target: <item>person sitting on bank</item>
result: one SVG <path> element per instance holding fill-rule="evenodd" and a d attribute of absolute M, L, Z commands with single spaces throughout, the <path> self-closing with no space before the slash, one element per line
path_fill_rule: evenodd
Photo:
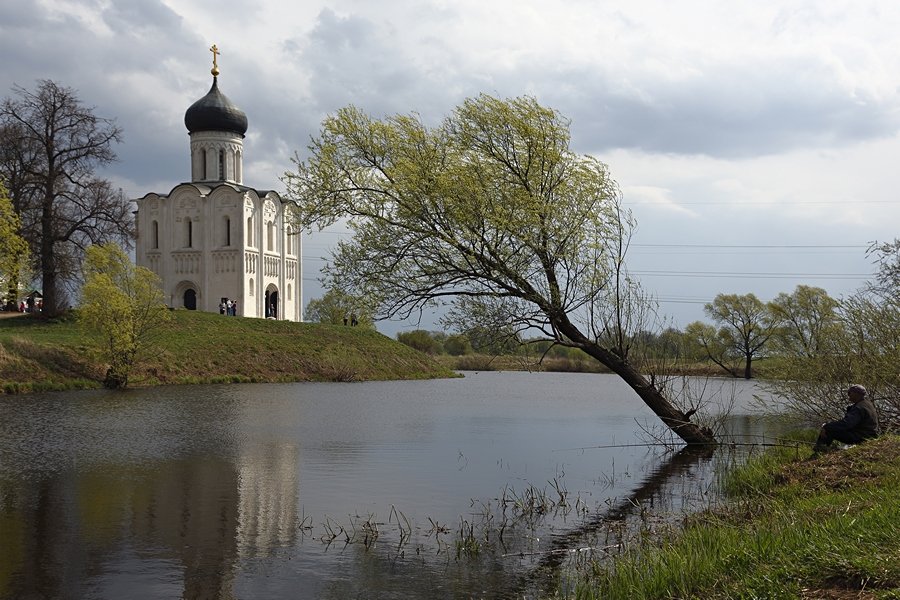
<path fill-rule="evenodd" d="M 831 443 L 835 440 L 848 444 L 857 444 L 865 440 L 877 437 L 878 433 L 878 420 L 875 407 L 872 401 L 866 398 L 867 391 L 862 385 L 854 384 L 847 389 L 851 405 L 847 406 L 845 415 L 842 419 L 823 424 L 814 448 L 816 452 L 822 451 L 830 447 Z"/>

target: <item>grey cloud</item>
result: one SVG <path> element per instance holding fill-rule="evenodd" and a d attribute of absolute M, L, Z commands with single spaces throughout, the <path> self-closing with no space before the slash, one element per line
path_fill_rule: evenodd
<path fill-rule="evenodd" d="M 374 115 L 418 112 L 426 122 L 435 124 L 464 99 L 482 92 L 506 96 L 530 94 L 572 119 L 573 144 L 578 151 L 601 154 L 615 148 L 632 148 L 654 153 L 701 154 L 725 158 L 764 155 L 801 147 L 827 147 L 894 134 L 899 127 L 892 101 L 855 95 L 842 87 L 824 61 L 810 57 L 800 60 L 737 65 L 712 62 L 697 66 L 698 76 L 688 80 L 655 80 L 640 72 L 616 76 L 607 64 L 592 68 L 561 65 L 554 58 L 507 67 L 471 63 L 453 48 L 453 41 L 423 32 L 392 30 L 390 25 L 357 16 L 341 16 L 325 8 L 305 36 L 282 41 L 282 55 L 271 59 L 289 61 L 287 72 L 300 72 L 308 86 L 269 75 L 270 70 L 257 68 L 253 57 L 226 49 L 228 61 L 219 80 L 222 90 L 247 113 L 250 124 L 245 159 L 290 167 L 284 148 L 302 152 L 325 116 L 351 103 Z M 139 185 L 172 176 L 174 185 L 186 177 L 187 139 L 181 120 L 184 110 L 209 89 L 207 41 L 160 0 L 131 0 L 106 4 L 97 12 L 116 34 L 111 37 L 95 36 L 76 20 L 51 18 L 38 3 L 29 11 L 0 6 L 0 49 L 6 59 L 0 94 L 7 95 L 12 82 L 31 88 L 36 78 L 50 78 L 77 89 L 86 104 L 97 106 L 97 115 L 117 118 L 126 135 L 115 170 Z M 223 16 L 235 19 L 247 14 L 246 6 L 235 2 L 209 6 Z M 407 48 L 428 50 L 430 62 L 420 61 Z M 272 173 L 272 181 L 247 182 L 251 185 L 274 186 L 279 173 Z M 184 64 L 204 65 L 194 72 Z"/>
<path fill-rule="evenodd" d="M 317 107 L 320 111 L 332 112 L 337 108 L 350 104 L 365 105 L 366 110 L 380 114 L 396 112 L 397 104 L 416 87 L 416 79 L 411 72 L 408 59 L 388 40 L 381 37 L 380 30 L 372 23 L 360 17 L 339 17 L 329 10 L 324 10 L 320 14 L 302 59 L 311 71 L 311 87 L 314 91 Z"/>
<path fill-rule="evenodd" d="M 187 30 L 181 18 L 157 0 L 133 0 L 100 5 L 90 2 L 81 4 L 94 11 L 115 34 L 98 36 L 77 19 L 46 13 L 35 3 L 33 17 L 19 29 L 0 38 L 0 49 L 11 67 L 0 79 L 6 96 L 14 83 L 33 89 L 35 79 L 46 78 L 76 89 L 83 104 L 95 107 L 95 115 L 115 119 L 123 129 L 124 143 L 115 148 L 120 159 L 109 170 L 139 184 L 157 180 L 170 174 L 178 180 L 189 177 L 183 164 L 187 144 L 182 125 L 173 130 L 172 139 L 167 141 L 159 129 L 167 126 L 164 105 L 172 89 L 191 88 L 189 74 L 170 72 L 168 65 L 193 51 L 202 51 L 205 47 L 193 32 Z M 198 99 L 207 89 L 198 89 L 194 93 Z M 4 29 L 12 27 L 4 21 Z"/>
<path fill-rule="evenodd" d="M 342 17 L 325 8 L 320 14 L 308 37 L 285 40 L 282 45 L 285 58 L 300 71 L 308 74 L 309 96 L 301 96 L 297 86 L 263 80 L 261 74 L 248 69 L 240 74 L 240 87 L 266 89 L 268 93 L 256 94 L 252 99 L 252 111 L 234 97 L 232 98 L 247 112 L 251 131 L 260 135 L 249 143 L 245 155 L 248 159 L 252 156 L 289 166 L 284 157 L 277 154 L 279 148 L 287 147 L 303 155 L 311 135 L 318 133 L 322 119 L 351 103 L 378 117 L 399 113 L 419 112 L 425 118 L 435 115 L 440 118 L 459 101 L 447 91 L 447 82 L 436 81 L 434 75 L 421 72 L 382 26 L 357 16 Z M 228 87 L 222 87 L 225 93 L 230 94 Z"/>
<path fill-rule="evenodd" d="M 627 91 L 610 78 L 580 70 L 561 73 L 539 86 L 546 91 L 547 102 L 573 119 L 573 138 L 577 146 L 592 153 L 616 148 L 630 148 L 659 153 L 698 154 L 729 158 L 767 155 L 804 147 L 832 147 L 895 134 L 900 124 L 892 103 L 869 97 L 861 97 L 835 83 L 832 74 L 816 65 L 795 65 L 792 70 L 780 65 L 758 65 L 749 69 L 721 67 L 718 73 L 708 72 L 701 78 L 685 83 L 645 81 L 639 84 L 636 91 Z"/>
<path fill-rule="evenodd" d="M 135 37 L 138 32 L 154 32 L 168 36 L 180 29 L 181 25 L 181 18 L 167 6 L 158 1 L 142 0 L 118 0 L 107 7 L 102 13 L 102 18 L 107 25 L 120 36 Z"/>

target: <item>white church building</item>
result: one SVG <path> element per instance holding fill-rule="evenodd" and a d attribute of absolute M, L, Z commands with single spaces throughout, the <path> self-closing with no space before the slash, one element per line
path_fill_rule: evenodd
<path fill-rule="evenodd" d="M 213 45 L 213 81 L 209 92 L 187 109 L 184 119 L 190 138 L 191 182 L 179 184 L 167 194 L 150 193 L 136 201 L 136 263 L 153 271 L 161 278 L 166 302 L 170 307 L 219 313 L 223 300 L 236 302 L 236 316 L 302 321 L 302 251 L 299 232 L 292 230 L 292 201 L 283 200 L 276 191 L 255 189 L 242 184 L 243 140 L 248 127 L 247 116 L 218 89 L 217 49 Z"/>

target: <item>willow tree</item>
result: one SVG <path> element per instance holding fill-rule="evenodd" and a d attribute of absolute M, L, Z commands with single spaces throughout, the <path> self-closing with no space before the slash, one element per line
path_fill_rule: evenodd
<path fill-rule="evenodd" d="M 775 330 L 768 307 L 752 293 L 743 295 L 733 294 L 718 294 L 711 303 L 704 305 L 704 312 L 721 326 L 718 332 L 719 341 L 726 349 L 728 353 L 741 357 L 744 362 L 744 378 L 749 380 L 752 376 L 752 360 L 762 355 Z"/>
<path fill-rule="evenodd" d="M 282 179 L 300 208 L 301 227 L 324 227 L 343 219 L 355 235 L 339 244 L 324 275 L 333 285 L 378 302 L 378 317 L 407 316 L 432 303 L 453 302 L 452 314 L 479 326 L 507 332 L 538 331 L 557 344 L 580 349 L 619 375 L 669 428 L 689 444 L 713 443 L 712 432 L 692 422 L 629 357 L 633 337 L 647 311 L 624 266 L 623 257 L 633 222 L 621 206 L 619 190 L 603 162 L 571 151 L 568 120 L 529 97 L 505 100 L 483 95 L 465 101 L 437 126 L 429 127 L 415 114 L 376 119 L 351 106 L 326 119 L 306 161 L 295 158 L 296 169 Z"/>

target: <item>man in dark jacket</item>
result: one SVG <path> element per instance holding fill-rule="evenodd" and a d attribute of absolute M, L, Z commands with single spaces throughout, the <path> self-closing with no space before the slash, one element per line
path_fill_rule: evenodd
<path fill-rule="evenodd" d="M 876 410 L 872 401 L 866 398 L 866 390 L 862 385 L 854 384 L 849 387 L 848 394 L 851 404 L 847 406 L 845 415 L 842 419 L 823 424 L 818 437 L 814 450 L 821 451 L 829 447 L 834 440 L 849 444 L 856 444 L 868 439 L 878 436 L 878 420 Z"/>

